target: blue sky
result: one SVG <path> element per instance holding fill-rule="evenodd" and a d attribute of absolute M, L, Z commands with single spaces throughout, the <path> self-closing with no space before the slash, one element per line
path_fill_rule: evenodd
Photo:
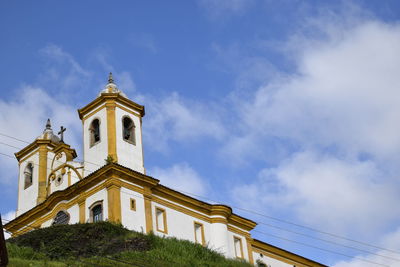
<path fill-rule="evenodd" d="M 199 0 L 195 1 L 79 1 L 0 1 L 1 63 L 0 132 L 30 142 L 40 134 L 48 117 L 52 118 L 53 128 L 67 127 L 65 140 L 78 150 L 81 159 L 81 125 L 76 111 L 94 99 L 105 84 L 108 72 L 112 71 L 118 86 L 133 100 L 147 107 L 143 123 L 145 164 L 148 174 L 160 179 L 163 184 L 236 207 L 243 207 L 263 214 L 378 246 L 373 248 L 236 209 L 235 212 L 261 223 L 253 235 L 259 239 L 329 265 L 340 267 L 379 266 L 359 259 L 399 267 L 398 254 L 382 249 L 400 250 L 400 213 L 396 207 L 400 199 L 399 159 L 400 151 L 400 5 L 398 1 L 342 1 Z M 16 206 L 18 161 L 0 156 L 1 212 L 9 217 Z M 11 155 L 26 144 L 0 135 L 0 152 Z M 283 238 L 356 257 L 350 258 L 287 241 Z M 339 246 L 298 235 L 293 231 L 345 245 Z M 274 225 L 291 231 L 283 231 L 267 225 Z M 386 257 L 366 253 L 359 250 L 366 250 Z"/>

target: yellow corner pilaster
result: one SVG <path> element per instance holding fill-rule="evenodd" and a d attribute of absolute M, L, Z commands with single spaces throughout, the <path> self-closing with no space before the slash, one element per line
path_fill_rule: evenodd
<path fill-rule="evenodd" d="M 115 183 L 111 183 L 107 186 L 108 206 L 108 220 L 112 222 L 121 222 L 121 194 L 120 190 L 121 186 L 119 184 Z"/>
<path fill-rule="evenodd" d="M 145 186 L 143 196 L 144 194 L 144 203 L 145 213 L 146 229 L 146 233 L 149 233 L 153 231 L 153 230 L 152 209 L 151 204 L 152 193 L 150 188 Z"/>
<path fill-rule="evenodd" d="M 68 170 L 68 174 L 67 172 L 68 176 L 68 186 L 71 186 L 71 170 Z"/>
<path fill-rule="evenodd" d="M 47 154 L 48 152 L 47 145 L 43 144 L 39 146 L 39 162 L 38 187 L 38 191 L 37 204 L 39 204 L 43 202 L 46 198 L 47 194 L 46 184 L 47 170 Z"/>
<path fill-rule="evenodd" d="M 85 207 L 86 201 L 84 198 L 83 200 L 79 200 L 78 204 L 79 206 L 79 223 L 85 223 L 86 221 L 86 209 Z"/>
<path fill-rule="evenodd" d="M 116 122 L 115 109 L 116 105 L 115 101 L 111 100 L 106 102 L 105 106 L 106 106 L 107 119 L 107 123 L 108 149 L 108 155 L 112 157 L 114 161 L 114 162 L 118 162 L 117 153 L 116 132 Z"/>
<path fill-rule="evenodd" d="M 250 238 L 246 238 L 247 247 L 248 253 L 248 259 L 250 264 L 254 264 L 253 253 L 252 247 L 251 245 L 252 239 Z"/>

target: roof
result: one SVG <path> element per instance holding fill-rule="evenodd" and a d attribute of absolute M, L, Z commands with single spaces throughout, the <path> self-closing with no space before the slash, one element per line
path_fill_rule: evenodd
<path fill-rule="evenodd" d="M 99 183 L 107 180 L 111 177 L 116 177 L 144 186 L 150 187 L 154 195 L 160 196 L 168 199 L 193 209 L 211 216 L 216 215 L 221 215 L 227 218 L 228 223 L 249 231 L 255 227 L 257 223 L 233 213 L 229 206 L 218 204 L 210 204 L 187 195 L 167 187 L 159 184 L 159 180 L 136 171 L 116 163 L 110 163 L 98 169 L 78 182 L 63 190 L 57 191 L 51 194 L 45 201 L 22 214 L 6 224 L 5 228 L 10 231 L 17 231 L 21 225 L 26 225 L 46 214 L 53 209 L 56 205 L 62 201 L 67 201 L 79 196 L 80 193 L 84 192 Z"/>

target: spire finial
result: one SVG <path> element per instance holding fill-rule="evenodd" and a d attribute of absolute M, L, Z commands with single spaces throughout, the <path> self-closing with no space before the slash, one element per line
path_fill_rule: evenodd
<path fill-rule="evenodd" d="M 108 79 L 108 83 L 114 83 L 113 76 L 112 77 L 112 72 L 110 72 L 109 75 Z"/>
<path fill-rule="evenodd" d="M 46 124 L 46 129 L 52 130 L 51 129 L 51 125 L 49 117 Z"/>

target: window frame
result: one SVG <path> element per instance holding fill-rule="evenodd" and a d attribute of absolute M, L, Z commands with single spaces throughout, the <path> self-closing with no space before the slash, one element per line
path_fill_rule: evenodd
<path fill-rule="evenodd" d="M 159 207 L 155 207 L 155 212 L 156 226 L 156 230 L 159 232 L 166 234 L 168 234 L 167 219 L 166 210 L 163 208 Z M 158 212 L 160 212 L 162 213 L 163 227 L 165 229 L 161 229 L 159 228 L 158 217 Z"/>
<path fill-rule="evenodd" d="M 90 148 L 100 143 L 102 138 L 101 133 L 101 122 L 100 118 L 96 117 L 94 118 L 93 118 L 89 125 L 88 132 L 89 130 L 89 146 Z M 99 135 L 99 140 L 97 141 L 94 140 L 94 129 L 93 124 L 96 120 L 98 121 Z"/>
<path fill-rule="evenodd" d="M 136 199 L 132 198 L 130 198 L 130 208 L 132 211 L 136 211 Z"/>
<path fill-rule="evenodd" d="M 31 185 L 32 187 L 33 181 L 34 166 L 33 162 L 28 162 L 25 167 L 23 171 L 24 186 L 24 190 L 30 187 Z M 30 180 L 29 184 L 27 183 L 26 178 L 27 178 L 25 172 L 26 174 L 26 170 L 28 167 L 29 165 L 31 169 L 29 170 L 31 171 L 30 176 Z"/>
<path fill-rule="evenodd" d="M 205 244 L 205 239 L 204 228 L 204 224 L 201 223 L 197 221 L 192 222 L 194 223 L 194 229 L 195 243 L 201 244 L 203 247 Z M 201 242 L 198 241 L 200 240 L 197 240 L 196 226 L 199 226 L 200 227 L 201 235 Z"/>
<path fill-rule="evenodd" d="M 65 225 L 69 224 L 71 217 L 69 213 L 65 210 L 60 210 L 56 213 L 55 217 L 54 217 L 51 225 Z M 67 215 L 68 218 L 67 223 L 63 224 L 65 223 L 62 224 L 60 223 L 55 224 L 55 220 L 57 217 L 57 215 L 61 212 L 62 212 Z"/>
<path fill-rule="evenodd" d="M 242 238 L 238 236 L 233 236 L 234 244 L 235 257 L 239 259 L 244 259 L 244 254 Z M 238 241 L 240 246 L 240 255 L 239 257 L 238 252 L 236 246 L 236 241 Z"/>
<path fill-rule="evenodd" d="M 93 223 L 98 222 L 105 221 L 103 200 L 99 200 L 91 204 L 89 208 L 89 222 Z M 101 207 L 101 219 L 98 221 L 94 221 L 94 218 L 93 209 L 98 206 L 100 205 Z"/>
<path fill-rule="evenodd" d="M 128 143 L 136 146 L 136 126 L 133 119 L 129 116 L 128 115 L 124 115 L 121 120 L 122 126 L 122 140 Z M 132 134 L 132 140 L 129 139 L 125 139 L 124 133 L 125 129 L 124 121 L 125 119 L 129 119 L 132 123 L 131 136 Z"/>

